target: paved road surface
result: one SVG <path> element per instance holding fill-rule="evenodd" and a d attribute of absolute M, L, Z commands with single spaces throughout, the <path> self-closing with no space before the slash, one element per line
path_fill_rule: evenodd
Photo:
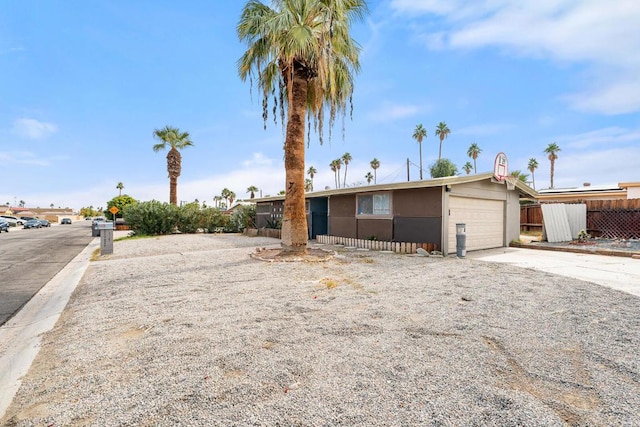
<path fill-rule="evenodd" d="M 70 261 L 87 246 L 91 239 L 91 221 L 77 221 L 70 225 L 54 225 L 49 228 L 33 229 L 11 228 L 10 233 L 0 233 L 0 326 L 8 320 L 25 304 L 54 276 Z"/>

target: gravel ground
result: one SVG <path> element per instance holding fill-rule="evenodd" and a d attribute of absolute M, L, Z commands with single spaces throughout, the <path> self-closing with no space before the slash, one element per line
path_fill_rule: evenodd
<path fill-rule="evenodd" d="M 487 426 L 640 426 L 640 298 L 594 284 L 520 268 L 468 259 L 423 257 L 360 251 L 324 245 L 338 254 L 327 262 L 268 263 L 248 257 L 258 247 L 277 247 L 278 240 L 233 235 L 180 235 L 116 242 L 114 254 L 92 262 L 56 327 L 44 337 L 42 348 L 1 424 L 13 426 L 292 426 Z"/>

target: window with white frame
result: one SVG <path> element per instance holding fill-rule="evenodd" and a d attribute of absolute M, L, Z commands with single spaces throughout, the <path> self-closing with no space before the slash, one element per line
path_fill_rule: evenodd
<path fill-rule="evenodd" d="M 389 192 L 384 193 L 380 193 L 361 195 L 357 195 L 357 215 L 391 215 L 391 196 Z"/>

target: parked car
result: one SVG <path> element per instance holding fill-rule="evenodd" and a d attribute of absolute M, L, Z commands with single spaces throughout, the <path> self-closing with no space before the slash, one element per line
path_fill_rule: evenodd
<path fill-rule="evenodd" d="M 42 227 L 50 227 L 51 225 L 49 221 L 45 219 L 39 219 L 39 220 L 42 225 Z"/>
<path fill-rule="evenodd" d="M 22 225 L 24 221 L 20 220 L 19 221 L 16 217 L 4 215 L 1 215 L 0 218 L 4 219 L 5 221 L 9 223 L 10 226 L 14 227 L 18 225 Z"/>
<path fill-rule="evenodd" d="M 4 231 L 9 232 L 9 222 L 4 219 L 5 218 L 0 218 L 0 232 Z"/>
<path fill-rule="evenodd" d="M 24 216 L 20 217 L 20 219 L 26 222 L 26 221 L 36 219 L 36 218 Z"/>
<path fill-rule="evenodd" d="M 23 226 L 24 229 L 35 228 L 40 228 L 42 227 L 42 223 L 38 220 L 36 219 L 33 219 L 26 221 Z"/>
<path fill-rule="evenodd" d="M 72 222 L 70 218 L 62 218 L 61 221 L 61 225 L 66 224 L 72 224 Z"/>

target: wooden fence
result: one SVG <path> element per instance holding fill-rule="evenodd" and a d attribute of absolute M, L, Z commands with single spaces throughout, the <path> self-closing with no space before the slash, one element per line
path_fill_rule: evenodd
<path fill-rule="evenodd" d="M 329 244 L 341 244 L 350 247 L 384 251 L 391 251 L 396 253 L 411 254 L 416 253 L 418 248 L 423 249 L 430 253 L 433 251 L 437 251 L 439 245 L 435 243 L 423 243 L 401 242 L 382 241 L 362 239 L 350 238 L 337 236 L 319 235 L 315 237 L 318 243 Z"/>
<path fill-rule="evenodd" d="M 589 200 L 575 202 L 585 204 L 587 208 L 587 230 L 593 237 L 635 239 L 640 239 L 640 199 L 623 199 L 619 200 Z M 520 216 L 521 231 L 542 231 L 543 221 L 540 204 L 521 205 Z"/>

